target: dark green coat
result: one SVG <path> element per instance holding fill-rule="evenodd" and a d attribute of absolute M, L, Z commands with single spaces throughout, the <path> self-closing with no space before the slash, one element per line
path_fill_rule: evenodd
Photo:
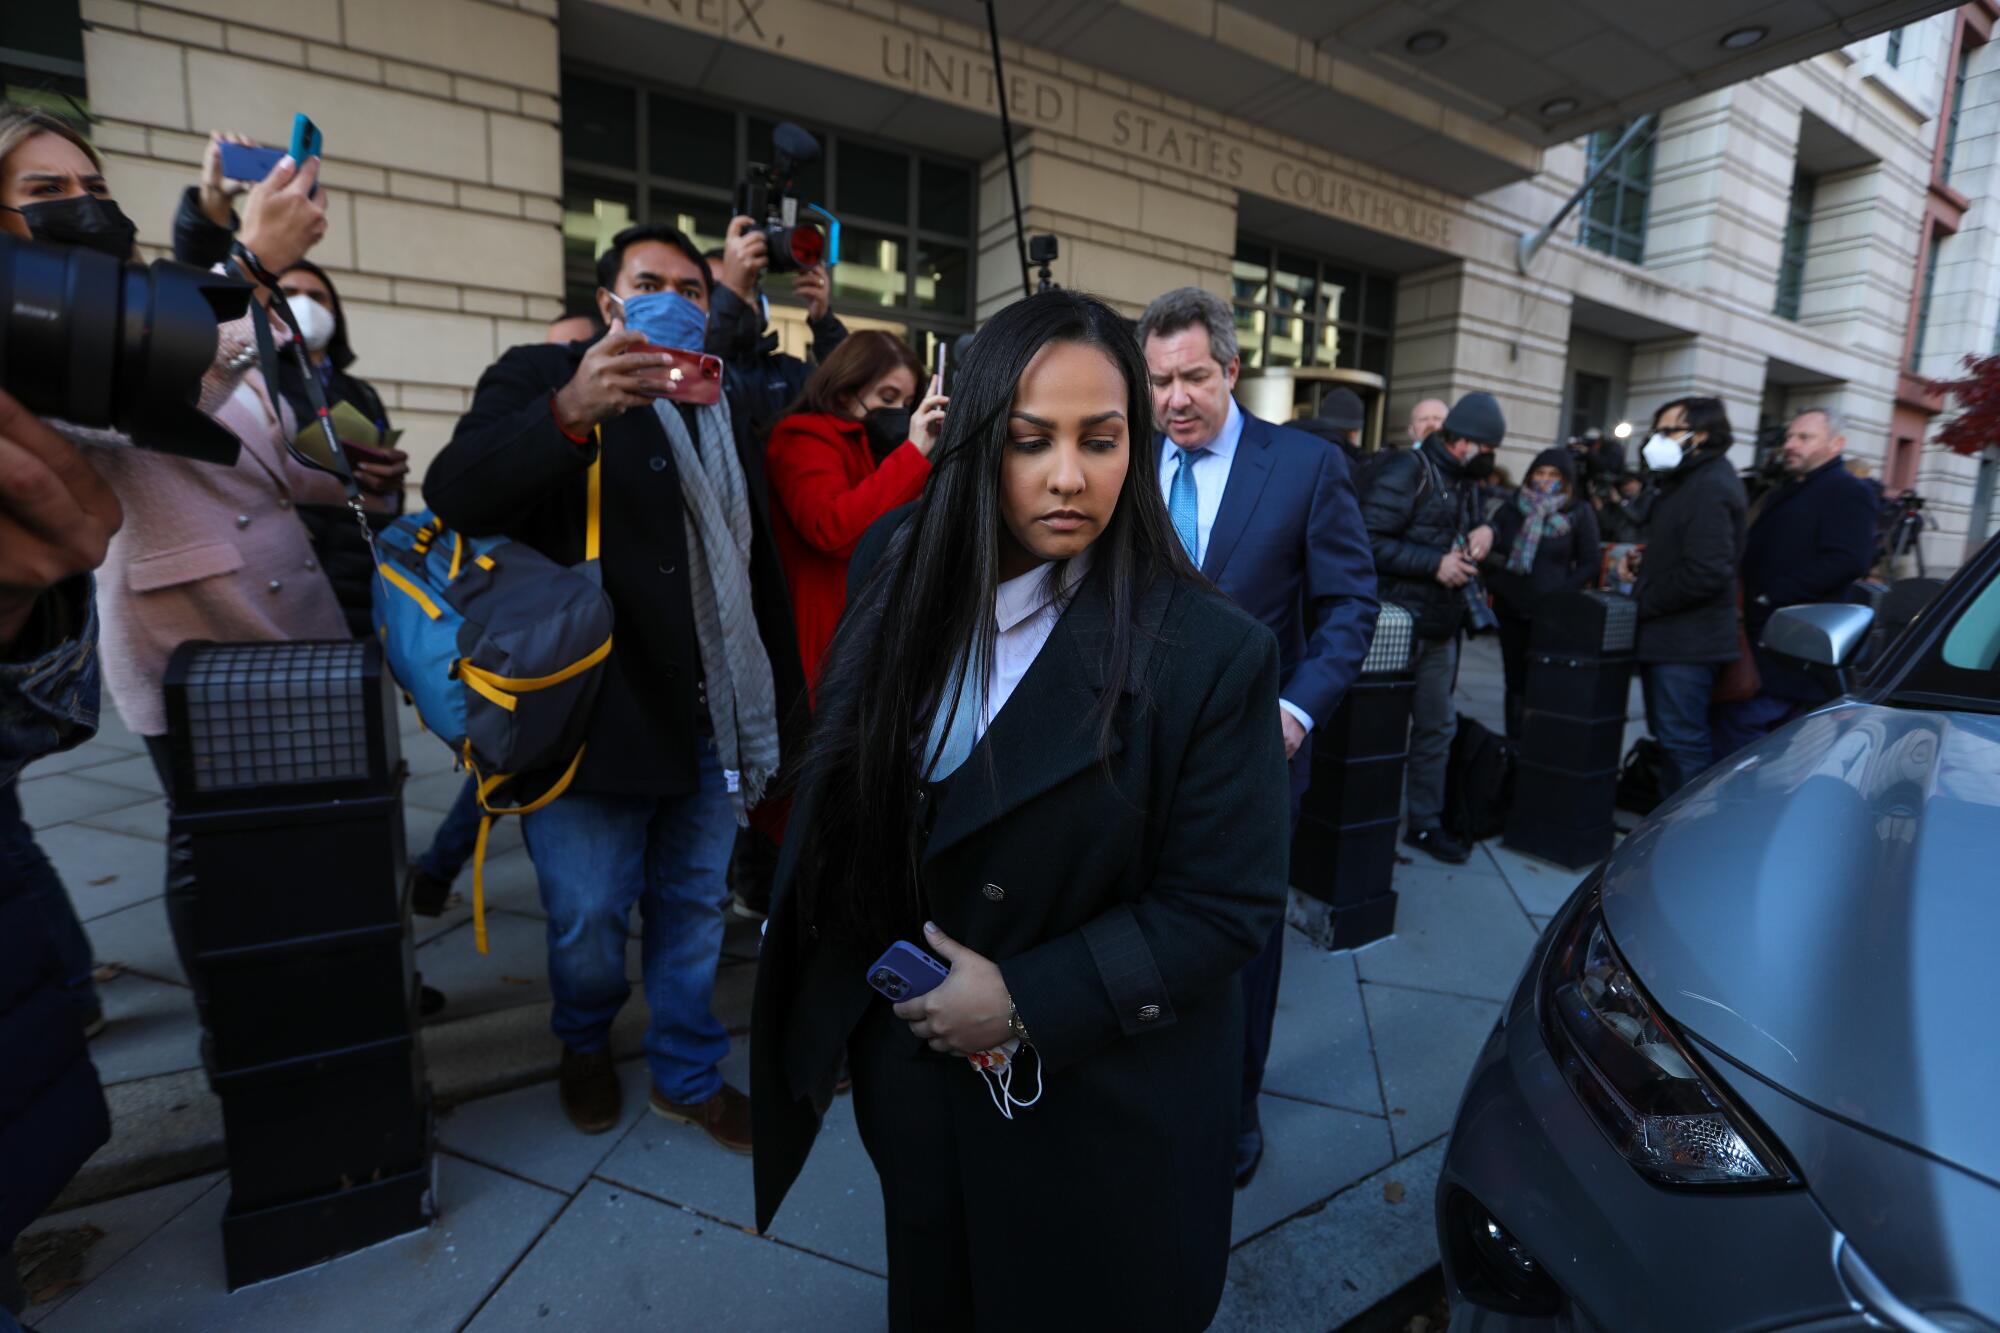
<path fill-rule="evenodd" d="M 1141 601 L 1142 634 L 1125 681 L 1107 680 L 1108 606 L 1101 567 L 1090 574 L 988 733 L 995 777 L 977 754 L 957 773 L 926 845 L 923 873 L 937 923 L 956 940 L 998 962 L 1045 1066 L 1041 1103 L 1004 1121 L 970 1067 L 953 1087 L 951 1129 L 965 1190 L 971 1236 L 1006 1238 L 1001 1245 L 975 1244 L 972 1259 L 983 1327 L 1205 1328 L 1218 1305 L 1227 1269 L 1243 1026 L 1238 970 L 1258 952 L 1284 906 L 1288 855 L 1286 766 L 1277 718 L 1278 652 L 1270 631 L 1210 590 L 1164 581 Z M 864 966 L 800 927 L 792 881 L 797 847 L 817 805 L 809 787 L 795 810 L 760 961 L 751 1044 L 758 1225 L 767 1228 L 810 1151 L 849 1034 L 869 1004 L 887 1004 L 865 986 Z M 1094 714 L 1100 690 L 1127 693 L 1107 769 L 1096 754 Z M 1133 687 L 1144 683 L 1151 703 L 1141 711 Z"/>

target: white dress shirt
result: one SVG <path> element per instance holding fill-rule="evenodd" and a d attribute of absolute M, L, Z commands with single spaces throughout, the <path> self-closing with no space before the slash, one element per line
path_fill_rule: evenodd
<path fill-rule="evenodd" d="M 1046 562 L 998 586 L 995 601 L 996 639 L 984 707 L 976 730 L 975 745 L 1011 696 L 1050 637 L 1076 587 L 1090 568 L 1092 551 L 1088 549 L 1068 562 L 1061 590 L 1052 587 L 1048 576 L 1054 562 Z"/>
<path fill-rule="evenodd" d="M 1244 422 L 1243 416 L 1232 396 L 1224 423 L 1214 440 L 1206 444 L 1207 453 L 1195 459 L 1191 465 L 1197 492 L 1197 548 L 1193 555 L 1194 564 L 1200 566 L 1208 551 L 1210 537 L 1232 469 L 1234 455 L 1241 438 Z M 1182 448 L 1169 437 L 1163 439 L 1159 476 L 1162 499 L 1170 503 L 1173 479 L 1181 467 Z"/>
<path fill-rule="evenodd" d="M 1208 553 L 1210 537 L 1224 495 L 1244 426 L 1243 414 L 1231 396 L 1225 423 L 1215 439 L 1207 445 L 1208 453 L 1192 462 L 1197 494 L 1197 550 L 1193 559 L 1199 567 Z M 1173 478 L 1180 468 L 1181 447 L 1170 438 L 1163 438 L 1159 477 L 1162 498 L 1170 503 Z M 1308 734 L 1313 730 L 1314 721 L 1304 710 L 1282 697 L 1278 703 Z"/>

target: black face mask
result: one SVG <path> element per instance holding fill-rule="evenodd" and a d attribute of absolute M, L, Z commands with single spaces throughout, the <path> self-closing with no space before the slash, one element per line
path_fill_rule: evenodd
<path fill-rule="evenodd" d="M 137 226 L 124 215 L 115 201 L 87 194 L 60 199 L 35 202 L 14 210 L 22 215 L 33 239 L 42 242 L 83 247 L 99 251 L 119 260 L 132 260 Z"/>
<path fill-rule="evenodd" d="M 1462 473 L 1466 478 L 1476 481 L 1484 480 L 1492 476 L 1497 465 L 1495 452 L 1479 449 L 1462 466 Z"/>
<path fill-rule="evenodd" d="M 912 415 L 908 408 L 883 408 L 871 409 L 861 418 L 871 449 L 878 461 L 908 440 Z"/>

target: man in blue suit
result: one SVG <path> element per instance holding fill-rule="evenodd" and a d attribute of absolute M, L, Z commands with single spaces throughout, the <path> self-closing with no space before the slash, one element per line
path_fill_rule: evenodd
<path fill-rule="evenodd" d="M 1297 430 L 1264 422 L 1243 411 L 1232 396 L 1241 369 L 1233 317 L 1227 302 L 1191 286 L 1161 295 L 1146 311 L 1137 330 L 1148 365 L 1156 417 L 1160 484 L 1176 531 L 1203 573 L 1238 604 L 1270 627 L 1279 643 L 1281 678 L 1277 717 L 1291 761 L 1291 814 L 1294 825 L 1310 774 L 1311 732 L 1329 720 L 1367 655 L 1378 610 L 1372 555 L 1345 457 L 1336 446 Z M 1284 926 L 1279 922 L 1262 953 L 1242 972 L 1246 1026 L 1237 1185 L 1247 1186 L 1262 1158 L 1263 1142 L 1257 1107 L 1279 988 Z"/>

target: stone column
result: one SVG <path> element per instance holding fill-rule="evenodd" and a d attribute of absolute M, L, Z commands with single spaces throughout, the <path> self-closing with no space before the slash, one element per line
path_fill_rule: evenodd
<path fill-rule="evenodd" d="M 357 358 L 353 370 L 377 387 L 412 456 L 412 490 L 460 415 L 481 372 L 509 345 L 541 339 L 545 322 L 560 313 L 562 274 L 556 0 L 423 0 L 295 0 L 203 6 L 221 19 L 131 0 L 83 0 L 88 87 L 107 176 L 149 254 L 165 254 L 181 190 L 196 182 L 208 132 L 235 131 L 283 144 L 297 110 L 311 115 L 325 134 L 329 232 L 310 258 L 329 271 L 339 291 Z"/>
<path fill-rule="evenodd" d="M 1481 390 L 1495 394 L 1507 419 L 1508 436 L 1499 461 L 1519 481 L 1533 455 L 1559 441 L 1570 331 L 1570 295 L 1500 267 L 1459 261 L 1403 276 L 1398 282 L 1388 421 L 1392 435 L 1399 433 L 1411 407 L 1421 398 L 1436 397 L 1451 403 L 1468 391 Z"/>
<path fill-rule="evenodd" d="M 1055 233 L 1062 253 L 1051 274 L 1058 284 L 1102 297 L 1128 316 L 1137 317 L 1154 297 L 1179 286 L 1201 286 L 1227 298 L 1236 227 L 1235 191 L 1050 132 L 1037 131 L 1017 136 L 1016 155 L 1027 234 Z M 1023 294 L 1005 155 L 997 154 L 985 161 L 981 171 L 976 313 L 982 320 Z"/>
<path fill-rule="evenodd" d="M 1924 186 L 1897 166 L 1880 162 L 1818 178 L 1809 230 L 1798 324 L 1823 337 L 1881 360 L 1889 383 L 1901 367 L 1912 287 L 1923 277 L 1916 269 L 1917 242 L 1922 224 Z"/>
<path fill-rule="evenodd" d="M 1651 273 L 1694 290 L 1731 298 L 1762 314 L 1773 308 L 1792 183 L 1800 119 L 1798 107 L 1766 80 L 1755 80 L 1679 104 L 1662 113 L 1655 148 L 1644 266 Z"/>

